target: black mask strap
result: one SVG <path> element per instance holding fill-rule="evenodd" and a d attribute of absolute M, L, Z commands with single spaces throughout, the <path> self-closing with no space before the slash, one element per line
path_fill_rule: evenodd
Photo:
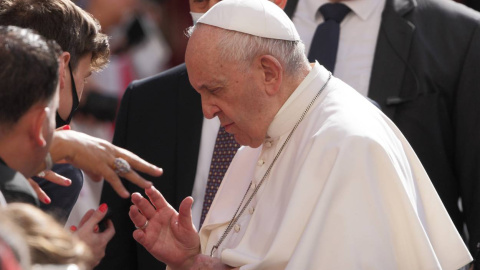
<path fill-rule="evenodd" d="M 79 100 L 76 89 L 76 86 L 71 66 L 70 61 L 69 64 L 69 68 L 71 80 L 72 98 L 72 106 L 71 111 L 67 119 L 63 120 L 60 116 L 57 109 L 56 120 L 56 128 L 66 125 L 70 124 L 70 122 L 72 118 L 74 113 L 77 109 L 79 105 Z"/>

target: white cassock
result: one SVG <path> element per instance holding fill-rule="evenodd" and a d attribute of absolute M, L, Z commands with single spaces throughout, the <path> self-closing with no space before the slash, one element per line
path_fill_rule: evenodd
<path fill-rule="evenodd" d="M 243 214 L 214 255 L 228 265 L 245 269 L 384 269 L 457 269 L 470 262 L 472 258 L 455 228 L 418 158 L 402 134 L 388 118 L 353 89 L 338 79 L 333 77 L 296 130 L 275 164 L 270 174 Z M 313 69 L 280 110 L 268 130 L 268 137 L 260 148 L 242 147 L 237 153 L 221 185 L 200 233 L 202 253 L 210 255 L 211 250 L 221 236 L 239 205 L 251 181 L 256 185 L 260 181 L 279 149 L 309 103 L 327 80 L 329 72 L 317 63 Z"/>

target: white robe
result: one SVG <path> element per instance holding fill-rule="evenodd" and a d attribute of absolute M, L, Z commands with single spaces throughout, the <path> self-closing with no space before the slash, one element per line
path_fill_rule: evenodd
<path fill-rule="evenodd" d="M 295 132 L 276 162 L 269 176 L 265 181 L 245 212 L 214 255 L 228 265 L 245 269 L 423 269 L 457 269 L 470 262 L 472 258 L 455 228 L 419 160 L 402 134 L 388 118 L 353 89 L 338 79 L 333 77 Z M 317 63 L 313 69 L 280 110 L 268 130 L 268 136 L 263 145 L 257 149 L 242 147 L 237 153 L 221 185 L 200 233 L 202 253 L 210 255 L 211 250 L 223 233 L 244 195 L 251 180 L 256 184 L 260 181 L 276 154 L 304 110 L 328 78 L 328 71 Z"/>

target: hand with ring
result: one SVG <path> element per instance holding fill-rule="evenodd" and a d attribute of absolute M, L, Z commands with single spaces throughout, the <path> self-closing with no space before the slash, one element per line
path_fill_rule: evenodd
<path fill-rule="evenodd" d="M 181 204 L 178 213 L 164 198 L 159 191 L 152 187 L 144 191 L 150 200 L 147 200 L 138 193 L 133 193 L 131 199 L 134 204 L 130 208 L 129 215 L 136 228 L 133 234 L 134 239 L 146 248 L 154 257 L 170 266 L 171 269 L 188 269 L 194 263 L 196 256 L 200 255 L 200 240 L 191 218 L 191 208 L 193 201 L 192 197 L 187 197 Z"/>
<path fill-rule="evenodd" d="M 84 171 L 90 175 L 94 181 L 100 181 L 103 179 L 111 184 L 114 190 L 123 198 L 128 198 L 130 194 L 123 185 L 119 177 L 120 176 L 142 188 L 149 188 L 153 184 L 146 180 L 136 173 L 133 169 L 155 176 L 159 176 L 163 174 L 163 170 L 145 161 L 129 151 L 116 146 L 104 140 L 81 133 L 70 130 L 55 131 L 50 149 L 50 153 L 54 162 L 58 162 L 63 160 Z M 45 166 L 39 169 L 37 171 L 42 171 Z"/>

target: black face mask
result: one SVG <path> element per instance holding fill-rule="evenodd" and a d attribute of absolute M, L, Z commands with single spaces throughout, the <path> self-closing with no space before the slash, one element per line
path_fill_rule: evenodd
<path fill-rule="evenodd" d="M 71 111 L 67 119 L 63 120 L 60 116 L 57 109 L 56 118 L 56 126 L 57 128 L 69 124 L 72 118 L 74 113 L 77 109 L 79 105 L 79 99 L 77 94 L 76 87 L 70 63 L 69 62 L 69 67 L 71 80 L 72 98 L 72 106 Z"/>

